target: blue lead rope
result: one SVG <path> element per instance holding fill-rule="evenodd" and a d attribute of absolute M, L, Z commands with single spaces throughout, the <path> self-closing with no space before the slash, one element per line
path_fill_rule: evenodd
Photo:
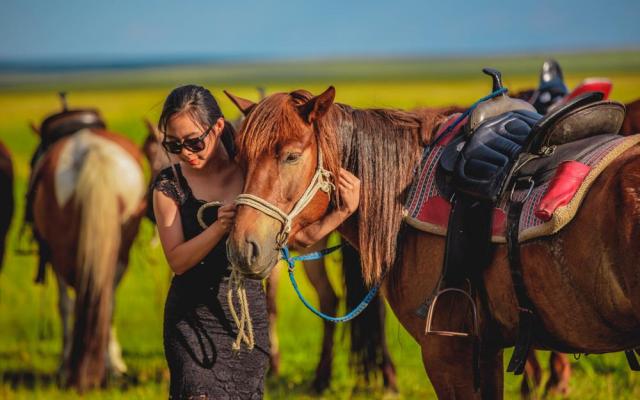
<path fill-rule="evenodd" d="M 337 250 L 343 246 L 339 245 L 315 252 L 299 256 L 291 257 L 287 247 L 282 248 L 282 253 L 283 259 L 287 262 L 289 275 L 293 288 L 302 302 L 309 310 L 322 319 L 332 322 L 337 323 L 349 321 L 357 316 L 366 308 L 377 293 L 380 286 L 380 284 L 374 286 L 360 303 L 360 304 L 347 314 L 341 317 L 332 317 L 321 312 L 312 306 L 304 297 L 300 291 L 294 276 L 295 265 L 295 261 L 315 260 L 319 259 Z"/>

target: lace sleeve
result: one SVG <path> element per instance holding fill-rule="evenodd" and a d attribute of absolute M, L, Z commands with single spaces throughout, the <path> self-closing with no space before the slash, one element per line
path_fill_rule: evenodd
<path fill-rule="evenodd" d="M 185 200 L 185 196 L 183 192 L 180 188 L 175 176 L 171 168 L 166 168 L 160 172 L 154 181 L 152 187 L 153 190 L 157 190 L 164 194 L 173 200 L 179 205 L 183 204 Z"/>

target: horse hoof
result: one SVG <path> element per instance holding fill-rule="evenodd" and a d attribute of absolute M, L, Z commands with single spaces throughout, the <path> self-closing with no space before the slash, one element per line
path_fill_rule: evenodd
<path fill-rule="evenodd" d="M 312 389 L 314 393 L 319 394 L 323 393 L 329 386 L 329 382 L 328 379 L 315 379 L 312 384 Z"/>

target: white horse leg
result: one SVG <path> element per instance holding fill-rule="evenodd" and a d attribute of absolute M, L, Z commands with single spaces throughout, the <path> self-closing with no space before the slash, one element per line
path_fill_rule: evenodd
<path fill-rule="evenodd" d="M 106 358 L 106 365 L 107 369 L 112 375 L 116 376 L 120 376 L 124 375 L 127 371 L 127 366 L 122 357 L 122 350 L 118 340 L 115 326 L 111 325 L 110 334 L 108 348 L 108 355 Z"/>
<path fill-rule="evenodd" d="M 121 279 L 126 266 L 127 265 L 120 261 L 117 264 L 114 286 L 114 294 L 112 297 L 111 318 L 111 326 L 109 336 L 109 341 L 107 349 L 107 357 L 105 357 L 106 370 L 113 376 L 119 377 L 125 374 L 128 368 L 122 356 L 122 349 L 118 340 L 116 329 L 113 323 L 113 315 L 115 308 L 115 290 Z"/>
<path fill-rule="evenodd" d="M 74 300 L 69 297 L 67 284 L 57 273 L 55 274 L 58 288 L 58 308 L 60 313 L 62 326 L 62 336 L 63 342 L 60 366 L 58 372 L 62 383 L 65 382 L 69 375 L 69 360 L 73 338 L 72 337 L 71 314 L 73 312 Z"/>

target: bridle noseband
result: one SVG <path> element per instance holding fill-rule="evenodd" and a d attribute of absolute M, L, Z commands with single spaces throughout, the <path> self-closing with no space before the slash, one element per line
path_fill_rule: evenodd
<path fill-rule="evenodd" d="M 309 185 L 301 197 L 295 204 L 292 210 L 288 214 L 276 206 L 257 196 L 247 193 L 240 194 L 234 202 L 239 205 L 246 205 L 255 209 L 277 220 L 282 224 L 282 228 L 276 237 L 276 243 L 279 249 L 283 248 L 287 243 L 293 219 L 304 210 L 314 197 L 319 190 L 329 194 L 335 189 L 335 185 L 331 181 L 332 173 L 323 167 L 321 148 L 318 145 L 318 161 L 315 173 Z"/>

